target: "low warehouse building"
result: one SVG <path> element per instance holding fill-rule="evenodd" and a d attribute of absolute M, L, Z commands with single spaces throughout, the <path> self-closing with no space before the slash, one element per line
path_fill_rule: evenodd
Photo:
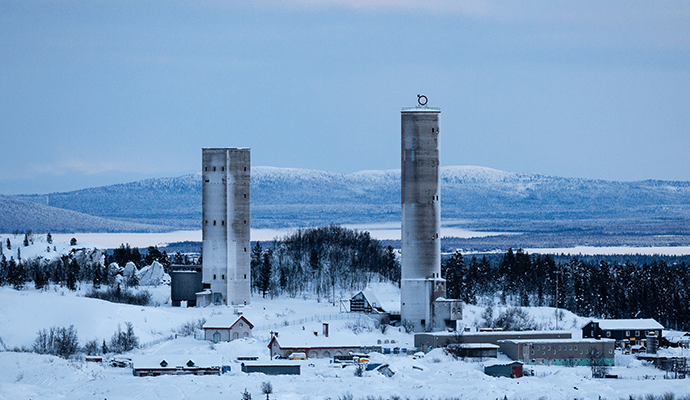
<path fill-rule="evenodd" d="M 572 333 L 568 331 L 490 331 L 488 332 L 437 332 L 421 333 L 415 334 L 414 344 L 416 348 L 424 349 L 445 347 L 452 343 L 485 343 L 498 344 L 498 340 L 521 339 L 568 339 L 572 338 Z"/>
<path fill-rule="evenodd" d="M 317 331 L 312 332 L 308 331 L 303 331 L 296 333 L 291 332 L 286 335 L 274 333 L 268 345 L 270 352 L 271 358 L 278 356 L 286 358 L 293 353 L 303 353 L 309 358 L 330 358 L 337 355 L 345 355 L 351 353 L 358 353 L 362 351 L 362 347 L 357 335 L 350 332 L 336 332 L 332 335 L 329 335 L 328 324 L 324 322 L 322 335 Z"/>
<path fill-rule="evenodd" d="M 611 339 L 551 339 L 529 340 L 521 339 L 519 340 L 502 340 L 498 342 L 501 352 L 514 360 L 519 360 L 527 364 L 570 365 L 591 365 L 592 361 L 611 366 L 615 364 L 614 350 L 615 340 Z"/>
<path fill-rule="evenodd" d="M 185 375 L 189 374 L 198 375 L 220 375 L 222 370 L 222 357 L 218 355 L 197 355 L 193 356 L 187 355 L 170 355 L 166 356 L 156 355 L 149 355 L 147 356 L 139 356 L 133 357 L 132 363 L 133 375 L 142 377 L 147 376 L 174 375 Z"/>
<path fill-rule="evenodd" d="M 497 358 L 499 346 L 488 343 L 462 343 L 458 344 L 450 344 L 445 348 L 449 353 L 461 358 Z"/>
<path fill-rule="evenodd" d="M 301 368 L 299 364 L 290 364 L 278 362 L 273 362 L 269 364 L 265 363 L 241 363 L 241 369 L 243 373 L 262 373 L 268 375 L 301 375 Z"/>

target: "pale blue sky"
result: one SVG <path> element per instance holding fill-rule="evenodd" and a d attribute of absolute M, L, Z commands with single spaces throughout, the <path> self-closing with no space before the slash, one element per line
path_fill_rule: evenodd
<path fill-rule="evenodd" d="M 350 0 L 176 1 L 0 1 L 0 194 L 47 193 L 162 176 L 176 176 L 201 170 L 201 147 L 252 147 L 252 165 L 307 168 L 346 173 L 372 169 L 394 169 L 400 166 L 400 108 L 414 105 L 418 92 L 429 96 L 429 105 L 441 108 L 441 165 L 478 165 L 510 171 L 613 180 L 690 180 L 690 1 L 429 1 Z"/>

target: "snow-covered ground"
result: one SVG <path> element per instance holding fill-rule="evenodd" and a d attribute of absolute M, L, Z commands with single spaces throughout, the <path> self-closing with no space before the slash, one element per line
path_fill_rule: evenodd
<path fill-rule="evenodd" d="M 55 285 L 39 291 L 29 286 L 19 292 L 9 287 L 0 287 L 0 351 L 0 378 L 0 399 L 137 399 L 164 398 L 168 400 L 197 398 L 214 399 L 239 399 L 246 388 L 256 400 L 262 398 L 261 382 L 270 382 L 275 390 L 270 399 L 337 399 L 352 396 L 355 400 L 369 397 L 425 399 L 533 399 L 619 399 L 634 395 L 673 393 L 677 396 L 690 395 L 690 381 L 664 379 L 664 373 L 629 356 L 619 355 L 611 372 L 622 379 L 591 379 L 589 367 L 535 366 L 535 376 L 517 379 L 493 378 L 483 374 L 482 362 L 455 360 L 436 349 L 418 360 L 411 356 L 374 354 L 371 362 L 389 364 L 395 375 L 390 378 L 376 372 L 365 372 L 363 377 L 356 377 L 353 367 L 337 368 L 326 359 L 310 359 L 302 362 L 301 376 L 271 376 L 241 373 L 237 357 L 254 356 L 269 362 L 268 344 L 271 331 L 277 331 L 285 337 L 313 336 L 314 332 L 322 332 L 322 322 L 327 322 L 334 338 L 359 326 L 358 341 L 364 345 L 387 344 L 391 347 L 413 348 L 414 336 L 392 326 L 383 333 L 367 318 L 345 313 L 341 304 L 318 301 L 307 293 L 297 298 L 265 298 L 254 296 L 250 305 L 241 308 L 242 314 L 255 326 L 252 338 L 213 345 L 208 342 L 179 334 L 183 325 L 221 314 L 234 317 L 236 310 L 228 307 L 180 308 L 170 306 L 170 287 L 163 285 L 147 287 L 156 306 L 136 306 L 119 304 L 83 297 L 90 285 L 83 285 L 75 293 Z M 88 341 L 109 341 L 120 325 L 123 329 L 126 322 L 131 322 L 142 346 L 126 356 L 149 355 L 221 355 L 232 372 L 219 376 L 180 376 L 134 377 L 130 368 L 116 368 L 101 364 L 10 350 L 31 347 L 40 329 L 75 326 L 81 346 Z M 574 338 L 581 335 L 579 328 L 588 320 L 565 311 L 558 312 L 549 307 L 534 307 L 525 309 L 540 329 L 572 330 Z M 54 257 L 70 251 L 71 246 L 56 241 L 47 253 L 44 237 L 36 237 L 34 246 L 22 247 L 22 236 L 12 237 L 12 253 L 19 247 L 23 257 Z M 385 309 L 395 310 L 399 304 L 399 289 L 394 285 L 378 283 L 370 286 Z M 485 305 L 465 307 L 461 326 L 470 327 L 481 326 Z M 336 297 L 345 300 L 355 293 L 340 292 Z M 493 315 L 497 316 L 503 308 L 495 305 Z M 87 245 L 79 241 L 77 248 Z"/>
<path fill-rule="evenodd" d="M 635 395 L 673 393 L 680 395 L 690 394 L 688 380 L 663 380 L 663 372 L 643 364 L 630 356 L 617 356 L 617 365 L 611 372 L 624 379 L 592 379 L 587 367 L 534 366 L 535 376 L 518 379 L 496 378 L 483 375 L 481 362 L 455 360 L 436 349 L 418 360 L 410 356 L 375 354 L 370 361 L 389 364 L 396 375 L 388 378 L 376 372 L 365 372 L 364 377 L 355 377 L 353 367 L 336 368 L 326 359 L 300 361 L 302 368 L 301 376 L 266 376 L 262 374 L 244 374 L 235 360 L 240 356 L 257 356 L 261 360 L 269 361 L 268 342 L 271 330 L 292 335 L 310 335 L 321 330 L 323 321 L 328 321 L 332 332 L 347 331 L 353 323 L 372 327 L 358 335 L 361 343 L 374 345 L 379 341 L 396 341 L 393 346 L 413 348 L 413 336 L 391 327 L 384 334 L 365 318 L 358 322 L 341 312 L 339 305 L 305 299 L 253 297 L 250 305 L 242 309 L 243 315 L 255 325 L 253 338 L 214 345 L 191 337 L 165 338 L 176 334 L 181 325 L 216 314 L 234 314 L 234 309 L 226 307 L 175 308 L 168 305 L 168 286 L 149 287 L 160 307 L 146 307 L 115 304 L 83 297 L 79 293 L 53 287 L 42 292 L 32 289 L 17 291 L 7 287 L 0 288 L 0 337 L 7 348 L 30 347 L 39 329 L 75 325 L 82 345 L 89 340 L 109 340 L 119 325 L 130 321 L 144 346 L 130 354 L 184 355 L 220 354 L 232 371 L 220 376 L 182 376 L 134 377 L 129 368 L 118 368 L 80 361 L 67 361 L 56 357 L 7 351 L 0 354 L 0 399 L 135 399 L 164 398 L 168 400 L 193 398 L 224 399 L 240 398 L 245 388 L 256 398 L 261 398 L 261 382 L 271 382 L 274 389 L 273 399 L 336 399 L 350 393 L 356 399 L 368 397 L 435 398 L 490 399 L 538 399 L 617 399 Z M 381 284 L 372 288 L 383 303 L 393 303 L 398 293 L 395 287 Z M 551 308 L 531 308 L 531 317 L 545 325 L 556 315 Z M 468 307 L 464 324 L 470 326 L 480 319 L 482 306 Z M 583 320 L 566 313 L 561 323 L 578 323 Z"/>

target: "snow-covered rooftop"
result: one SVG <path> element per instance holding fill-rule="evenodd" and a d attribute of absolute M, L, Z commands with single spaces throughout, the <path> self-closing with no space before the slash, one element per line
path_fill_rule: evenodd
<path fill-rule="evenodd" d="M 591 320 L 597 322 L 601 330 L 652 330 L 663 329 L 662 325 L 653 319 L 650 318 L 646 319 L 609 319 Z"/>

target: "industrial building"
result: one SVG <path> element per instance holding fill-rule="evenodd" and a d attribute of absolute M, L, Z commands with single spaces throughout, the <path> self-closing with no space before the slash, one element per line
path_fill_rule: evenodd
<path fill-rule="evenodd" d="M 401 208 L 402 220 L 401 243 L 402 252 L 401 279 L 401 322 L 416 332 L 455 328 L 455 321 L 461 314 L 461 303 L 456 300 L 444 300 L 443 311 L 435 312 L 435 300 L 445 297 L 445 281 L 441 276 L 441 261 L 440 220 L 441 214 L 439 168 L 439 120 L 440 108 L 426 107 L 427 101 L 426 96 L 418 95 L 418 106 L 403 108 L 401 112 Z"/>
<path fill-rule="evenodd" d="M 250 302 L 250 150 L 246 148 L 203 148 L 202 153 L 202 236 L 203 291 L 197 294 L 197 306 L 204 306 L 209 304 L 244 305 Z"/>
<path fill-rule="evenodd" d="M 509 340 L 499 340 L 500 351 L 511 359 L 522 361 L 527 364 L 570 365 L 590 365 L 594 361 L 599 362 L 603 365 L 615 365 L 614 348 L 616 340 L 610 339 L 542 339 L 538 340 L 522 339 L 511 339 Z"/>
<path fill-rule="evenodd" d="M 489 331 L 487 332 L 447 332 L 419 333 L 415 334 L 414 345 L 418 348 L 425 349 L 445 347 L 451 344 L 464 343 L 483 343 L 498 344 L 499 340 L 521 339 L 532 340 L 555 339 L 572 339 L 572 333 L 568 331 Z"/>
<path fill-rule="evenodd" d="M 202 270 L 200 266 L 178 265 L 171 265 L 171 300 L 172 306 L 178 307 L 184 305 L 192 308 L 196 305 L 197 293 L 203 291 L 202 276 Z"/>

